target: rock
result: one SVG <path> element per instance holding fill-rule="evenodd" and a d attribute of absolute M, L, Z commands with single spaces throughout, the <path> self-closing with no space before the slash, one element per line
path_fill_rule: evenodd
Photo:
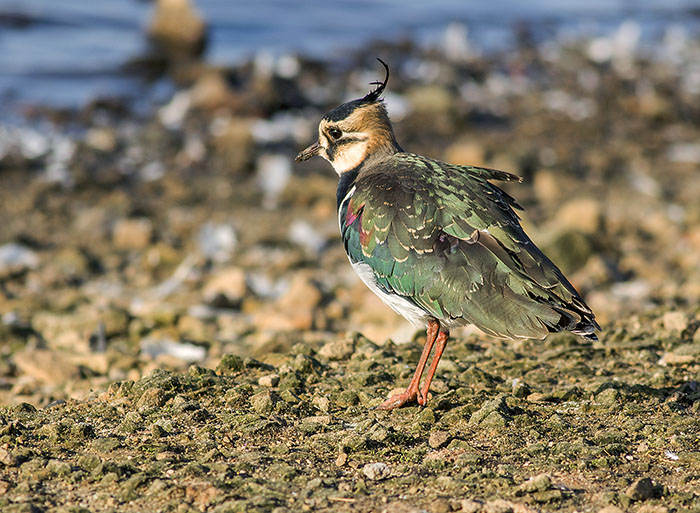
<path fill-rule="evenodd" d="M 232 375 L 237 373 L 243 370 L 244 366 L 244 362 L 239 356 L 231 354 L 224 354 L 221 358 L 220 362 L 216 368 L 216 373 L 223 375 Z"/>
<path fill-rule="evenodd" d="M 250 401 L 251 405 L 256 412 L 260 414 L 267 414 L 271 413 L 273 409 L 276 402 L 276 396 L 269 391 L 263 391 L 251 396 Z"/>
<path fill-rule="evenodd" d="M 17 466 L 18 462 L 17 458 L 13 455 L 6 449 L 0 447 L 0 463 L 7 467 L 12 467 Z"/>
<path fill-rule="evenodd" d="M 7 243 L 0 246 L 0 279 L 4 278 L 8 276 L 22 272 L 29 269 L 33 269 L 37 267 L 39 263 L 39 258 L 35 252 L 23 245 L 16 243 Z"/>
<path fill-rule="evenodd" d="M 453 144 L 448 147 L 445 152 L 446 161 L 452 164 L 461 165 L 484 166 L 486 161 L 484 147 L 479 143 L 472 140 L 464 140 Z"/>
<path fill-rule="evenodd" d="M 203 290 L 203 295 L 206 302 L 220 306 L 225 306 L 238 305 L 244 297 L 247 291 L 246 278 L 246 274 L 244 270 L 238 267 L 228 267 L 217 271 L 211 276 L 205 284 Z"/>
<path fill-rule="evenodd" d="M 560 184 L 560 180 L 555 173 L 549 170 L 541 170 L 536 172 L 533 182 L 533 190 L 539 202 L 546 203 L 550 203 L 560 199 L 562 193 Z"/>
<path fill-rule="evenodd" d="M 146 218 L 136 218 L 134 219 L 120 219 L 114 226 L 112 234 L 113 243 L 118 249 L 133 250 L 145 249 L 150 243 L 153 236 L 153 226 L 151 221 Z"/>
<path fill-rule="evenodd" d="M 256 163 L 257 182 L 263 193 L 263 207 L 273 209 L 277 207 L 280 196 L 286 187 L 292 175 L 292 162 L 288 155 L 267 153 L 260 156 Z"/>
<path fill-rule="evenodd" d="M 434 431 L 430 433 L 428 443 L 431 448 L 436 449 L 440 448 L 446 445 L 450 441 L 450 436 L 449 432 L 445 431 Z"/>
<path fill-rule="evenodd" d="M 163 406 L 167 400 L 167 396 L 164 390 L 158 387 L 154 387 L 145 390 L 137 402 L 137 406 L 140 410 L 145 409 L 159 408 Z"/>
<path fill-rule="evenodd" d="M 211 128 L 214 150 L 224 161 L 231 173 L 235 174 L 243 172 L 247 168 L 251 162 L 254 146 L 254 140 L 251 131 L 251 121 L 248 119 L 232 117 L 212 122 Z"/>
<path fill-rule="evenodd" d="M 460 503 L 461 505 L 461 510 L 458 510 L 464 513 L 479 513 L 482 509 L 485 504 L 481 501 L 468 498 L 466 499 L 462 499 Z"/>
<path fill-rule="evenodd" d="M 624 513 L 624 511 L 620 508 L 614 505 L 609 505 L 599 510 L 599 512 L 597 513 Z"/>
<path fill-rule="evenodd" d="M 548 475 L 544 474 L 540 474 L 532 477 L 520 485 L 519 491 L 527 493 L 540 492 L 545 491 L 550 489 L 552 485 L 551 479 Z"/>
<path fill-rule="evenodd" d="M 310 253 L 314 255 L 318 255 L 326 244 L 326 237 L 324 236 L 308 222 L 299 219 L 294 220 L 289 230 L 289 237 L 290 241 L 304 248 Z"/>
<path fill-rule="evenodd" d="M 217 109 L 231 105 L 233 102 L 233 96 L 228 84 L 220 71 L 216 70 L 209 70 L 198 77 L 191 89 L 190 98 L 190 104 L 192 108 L 196 108 L 208 111 L 214 111 Z"/>
<path fill-rule="evenodd" d="M 593 247 L 589 238 L 585 233 L 575 229 L 565 229 L 565 230 L 557 232 L 551 240 L 543 245 L 543 251 L 566 274 L 572 273 L 584 266 L 589 258 L 593 253 Z"/>
<path fill-rule="evenodd" d="M 592 198 L 577 198 L 568 202 L 561 207 L 555 215 L 554 220 L 559 226 L 564 226 L 573 230 L 577 230 L 586 234 L 594 234 L 600 230 L 603 218 L 602 209 L 600 202 Z"/>
<path fill-rule="evenodd" d="M 188 0 L 158 0 L 153 18 L 148 29 L 149 36 L 172 58 L 182 58 L 200 55 L 204 49 L 206 41 L 205 22 Z"/>
<path fill-rule="evenodd" d="M 297 273 L 293 277 L 287 292 L 271 305 L 253 312 L 252 317 L 253 323 L 259 330 L 268 331 L 308 330 L 313 326 L 314 313 L 322 298 L 321 293 L 308 276 L 304 273 Z"/>
<path fill-rule="evenodd" d="M 512 413 L 503 397 L 497 397 L 484 403 L 481 408 L 473 413 L 469 420 L 469 424 L 474 425 L 481 425 L 487 427 L 494 427 L 505 426 L 512 418 Z"/>
<path fill-rule="evenodd" d="M 149 337 L 141 340 L 139 344 L 141 353 L 153 359 L 165 355 L 186 362 L 190 363 L 204 360 L 207 352 L 204 347 L 189 343 L 179 342 L 170 339 L 155 337 Z"/>
<path fill-rule="evenodd" d="M 61 352 L 57 351 L 42 349 L 24 349 L 26 350 L 16 352 L 13 356 L 14 361 L 21 373 L 32 377 L 44 383 L 51 385 L 58 385 L 65 384 L 72 380 L 80 378 L 81 374 L 79 367 L 68 360 Z"/>
<path fill-rule="evenodd" d="M 197 238 L 198 248 L 204 256 L 216 262 L 220 263 L 227 262 L 231 257 L 237 246 L 237 236 L 233 226 L 227 223 L 220 223 L 208 222 L 203 225 L 197 234 Z"/>
<path fill-rule="evenodd" d="M 650 478 L 644 477 L 637 480 L 630 485 L 625 492 L 626 496 L 635 501 L 645 500 L 654 497 L 656 493 L 656 487 Z"/>
<path fill-rule="evenodd" d="M 86 131 L 84 141 L 89 147 L 102 152 L 111 152 L 116 148 L 117 142 L 117 137 L 114 129 L 110 127 L 91 127 Z"/>
<path fill-rule="evenodd" d="M 269 388 L 274 387 L 278 385 L 280 380 L 280 376 L 276 374 L 272 374 L 263 376 L 258 379 L 258 383 L 260 386 Z"/>
<path fill-rule="evenodd" d="M 363 474 L 369 479 L 372 480 L 377 481 L 386 479 L 390 475 L 391 471 L 390 467 L 386 463 L 380 462 L 374 463 L 369 463 L 365 465 L 362 469 Z"/>
<path fill-rule="evenodd" d="M 689 321 L 687 316 L 685 312 L 679 311 L 669 311 L 664 314 L 662 320 L 664 328 L 669 331 L 678 334 L 683 331 L 688 327 Z"/>
<path fill-rule="evenodd" d="M 89 354 L 93 349 L 90 343 L 91 336 L 103 328 L 105 337 L 126 334 L 129 321 L 127 313 L 119 309 L 113 308 L 102 310 L 87 305 L 70 313 L 60 314 L 45 311 L 37 312 L 32 318 L 32 327 L 40 333 L 50 348 L 68 349 L 78 353 Z"/>
<path fill-rule="evenodd" d="M 346 336 L 345 338 L 328 342 L 320 348 L 318 354 L 321 356 L 330 360 L 344 360 L 350 358 L 354 352 L 356 339 L 355 336 Z"/>

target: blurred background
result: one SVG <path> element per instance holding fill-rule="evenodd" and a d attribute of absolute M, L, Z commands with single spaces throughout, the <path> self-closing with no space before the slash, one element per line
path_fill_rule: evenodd
<path fill-rule="evenodd" d="M 337 104 L 366 94 L 370 82 L 384 76 L 375 56 L 389 63 L 392 75 L 385 97 L 400 142 L 405 149 L 460 164 L 485 165 L 520 174 L 525 183 L 506 187 L 526 209 L 522 218 L 528 232 L 584 295 L 606 329 L 624 321 L 627 330 L 659 341 L 665 364 L 684 359 L 663 346 L 666 335 L 700 345 L 697 317 L 700 277 L 700 1 L 504 1 L 491 3 L 438 0 L 428 3 L 392 0 L 327 2 L 191 0 L 0 0 L 0 402 L 46 402 L 80 395 L 116 380 L 136 379 L 156 367 L 181 369 L 194 362 L 214 367 L 224 352 L 270 359 L 301 342 L 315 347 L 357 329 L 377 343 L 410 341 L 414 330 L 371 294 L 351 271 L 339 240 L 335 209 L 336 176 L 322 160 L 295 166 L 293 156 L 315 139 L 319 117 Z"/>

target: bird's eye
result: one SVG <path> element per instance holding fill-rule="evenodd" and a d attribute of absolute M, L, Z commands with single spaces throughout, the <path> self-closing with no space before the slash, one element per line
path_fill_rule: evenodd
<path fill-rule="evenodd" d="M 334 127 L 330 127 L 328 131 L 329 136 L 333 139 L 337 140 L 338 139 L 342 136 L 342 131 L 338 128 Z"/>

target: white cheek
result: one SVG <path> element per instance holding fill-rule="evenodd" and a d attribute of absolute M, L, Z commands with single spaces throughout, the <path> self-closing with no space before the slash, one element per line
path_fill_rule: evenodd
<path fill-rule="evenodd" d="M 367 147 L 367 142 L 358 142 L 351 145 L 335 155 L 332 164 L 334 169 L 339 175 L 343 173 L 351 170 L 358 166 L 365 158 Z"/>

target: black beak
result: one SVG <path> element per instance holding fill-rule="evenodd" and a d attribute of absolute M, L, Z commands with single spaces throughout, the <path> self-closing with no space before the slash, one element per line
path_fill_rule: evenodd
<path fill-rule="evenodd" d="M 321 148 L 317 141 L 305 149 L 298 154 L 295 159 L 296 162 L 300 162 L 305 161 L 318 154 Z"/>

